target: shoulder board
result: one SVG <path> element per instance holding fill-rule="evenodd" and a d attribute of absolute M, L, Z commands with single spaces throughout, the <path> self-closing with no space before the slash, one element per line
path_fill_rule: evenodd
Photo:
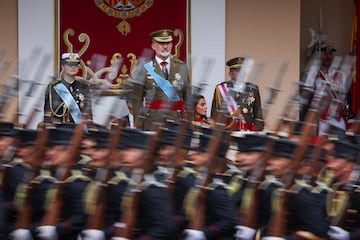
<path fill-rule="evenodd" d="M 124 172 L 120 171 L 116 171 L 115 174 L 115 176 L 108 181 L 108 185 L 109 184 L 115 185 L 123 181 L 129 182 L 130 180 Z"/>
<path fill-rule="evenodd" d="M 141 183 L 140 186 L 142 190 L 146 190 L 147 188 L 151 186 L 155 186 L 163 188 L 166 188 L 166 185 L 156 180 L 156 178 L 152 175 L 154 174 L 148 174 L 144 176 L 144 182 Z"/>
<path fill-rule="evenodd" d="M 297 193 L 303 189 L 307 189 L 311 191 L 313 188 L 313 187 L 305 182 L 305 181 L 297 179 L 296 181 L 295 179 L 295 184 L 291 187 L 290 191 L 296 193 Z"/>
<path fill-rule="evenodd" d="M 226 188 L 227 185 L 220 179 L 218 178 L 213 178 L 212 182 L 208 185 L 208 187 L 210 190 L 214 190 L 218 187 L 221 187 Z"/>
<path fill-rule="evenodd" d="M 54 85 L 60 82 L 61 80 L 61 78 L 57 78 L 53 79 L 50 83 L 52 85 Z"/>
<path fill-rule="evenodd" d="M 177 63 L 184 63 L 184 62 L 177 58 L 171 58 L 171 60 Z"/>
<path fill-rule="evenodd" d="M 84 164 L 84 165 L 88 163 L 92 160 L 90 156 L 84 154 L 80 154 L 81 159 L 77 162 L 80 164 Z"/>
<path fill-rule="evenodd" d="M 259 184 L 259 188 L 264 190 L 268 188 L 271 184 L 274 184 L 279 186 L 283 186 L 283 184 L 274 177 L 272 176 L 266 176 L 266 179 L 264 181 Z"/>
<path fill-rule="evenodd" d="M 189 167 L 185 167 L 178 173 L 177 177 L 181 178 L 185 178 L 189 175 L 191 174 L 196 175 L 197 173 L 198 172 L 194 169 Z"/>
<path fill-rule="evenodd" d="M 38 183 L 38 184 L 44 181 L 44 180 L 48 180 L 48 181 L 56 183 L 57 179 L 50 175 L 50 174 L 49 170 L 40 170 L 40 175 L 36 177 L 33 181 L 34 183 Z"/>
<path fill-rule="evenodd" d="M 65 182 L 68 183 L 73 182 L 77 180 L 87 181 L 91 181 L 92 180 L 88 177 L 82 174 L 83 173 L 79 170 L 71 170 L 71 176 L 66 179 Z"/>

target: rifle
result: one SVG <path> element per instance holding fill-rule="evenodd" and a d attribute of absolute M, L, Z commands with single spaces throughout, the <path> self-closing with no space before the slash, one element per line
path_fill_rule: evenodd
<path fill-rule="evenodd" d="M 36 142 L 32 154 L 29 161 L 33 169 L 32 172 L 25 176 L 28 180 L 26 189 L 25 190 L 25 197 L 22 203 L 21 208 L 17 217 L 15 225 L 17 229 L 25 228 L 29 228 L 32 222 L 31 221 L 32 205 L 31 200 L 32 202 L 33 189 L 35 182 L 31 181 L 35 177 L 41 166 L 42 161 L 44 157 L 46 149 L 46 143 L 48 139 L 48 134 L 49 130 L 44 123 L 39 127 Z"/>
<path fill-rule="evenodd" d="M 272 215 L 269 224 L 268 236 L 284 237 L 286 233 L 286 214 L 287 216 L 286 208 L 289 198 L 290 193 L 288 190 L 292 185 L 296 175 L 296 170 L 302 160 L 303 160 L 306 150 L 311 139 L 313 128 L 317 121 L 321 113 L 321 109 L 324 109 L 321 107 L 323 96 L 326 94 L 323 88 L 320 91 L 316 92 L 314 97 L 311 103 L 310 108 L 306 116 L 303 128 L 303 131 L 299 140 L 299 144 L 296 149 L 293 155 L 293 159 L 289 167 L 287 172 L 282 176 L 284 185 L 283 189 L 277 197 L 278 202 L 277 209 L 275 207 Z M 332 112 L 336 112 L 339 102 L 338 98 L 331 106 Z"/>
<path fill-rule="evenodd" d="M 99 230 L 103 229 L 104 219 L 104 214 L 106 206 L 107 183 L 111 177 L 112 172 L 109 168 L 109 163 L 117 160 L 116 150 L 119 139 L 121 135 L 122 125 L 120 120 L 115 126 L 108 138 L 109 148 L 110 149 L 109 154 L 104 158 L 108 160 L 104 167 L 106 171 L 103 178 L 98 181 L 97 188 L 98 188 L 94 214 L 91 215 L 90 218 L 87 229 L 99 229 Z"/>
<path fill-rule="evenodd" d="M 70 144 L 64 154 L 58 156 L 58 159 L 55 159 L 55 161 L 64 162 L 64 166 L 60 166 L 58 170 L 62 170 L 57 178 L 59 180 L 55 186 L 56 190 L 54 195 L 54 199 L 48 206 L 45 212 L 45 214 L 42 220 L 42 226 L 49 225 L 54 225 L 57 223 L 60 216 L 60 212 L 62 207 L 62 200 L 61 198 L 65 184 L 64 182 L 71 174 L 71 168 L 73 164 L 76 160 L 80 146 L 84 131 L 85 124 L 83 120 L 82 122 L 76 125 L 73 135 L 71 139 Z"/>
<path fill-rule="evenodd" d="M 206 202 L 205 204 L 208 188 L 207 190 L 207 186 L 211 183 L 213 176 L 217 173 L 224 171 L 224 165 L 227 165 L 225 160 L 222 165 L 221 160 L 222 159 L 217 156 L 217 152 L 219 148 L 221 141 L 223 132 L 220 128 L 220 123 L 219 118 L 224 115 L 217 110 L 216 123 L 216 128 L 213 129 L 212 137 L 208 143 L 209 155 L 207 174 L 204 181 L 199 190 L 197 197 L 195 209 L 195 213 L 190 220 L 189 225 L 190 229 L 199 230 L 203 229 L 205 222 Z"/>
<path fill-rule="evenodd" d="M 141 191 L 140 188 L 140 184 L 139 184 L 132 189 L 130 187 L 129 191 L 125 192 L 129 204 L 126 210 L 122 215 L 120 220 L 120 224 L 114 224 L 115 232 L 114 237 L 121 237 L 131 239 L 133 232 L 134 227 L 136 223 L 136 220 L 138 212 L 138 206 L 139 196 Z M 157 126 L 157 129 L 154 135 L 148 141 L 147 153 L 144 155 L 143 164 L 143 168 L 142 166 L 143 171 L 141 175 L 141 182 L 143 179 L 145 174 L 151 173 L 153 166 L 154 162 L 156 158 L 158 147 L 159 142 L 162 136 L 162 128 L 159 126 Z"/>

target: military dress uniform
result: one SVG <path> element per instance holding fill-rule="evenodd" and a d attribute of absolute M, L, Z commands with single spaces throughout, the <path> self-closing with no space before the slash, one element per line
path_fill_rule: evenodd
<path fill-rule="evenodd" d="M 143 70 L 145 73 L 144 79 L 141 80 L 141 83 L 134 83 L 133 88 L 133 99 L 131 99 L 133 106 L 136 127 L 145 130 L 153 130 L 154 128 L 153 123 L 162 119 L 165 110 L 169 119 L 178 120 L 185 114 L 185 102 L 186 98 L 190 93 L 190 87 L 187 66 L 181 61 L 173 57 L 169 57 L 167 60 L 167 66 L 164 67 L 160 66 L 161 60 L 157 57 L 156 57 L 143 66 Z M 151 35 L 154 41 L 161 43 L 170 43 L 172 40 L 172 36 L 173 32 L 170 30 L 161 30 L 152 33 Z M 158 77 L 162 78 L 162 81 L 157 81 Z M 164 90 L 164 88 L 172 90 Z"/>
<path fill-rule="evenodd" d="M 243 92 L 234 92 L 230 89 L 234 88 L 235 80 L 229 80 L 216 85 L 213 98 L 212 105 L 212 118 L 214 118 L 216 110 L 221 110 L 225 108 L 227 109 L 225 116 L 227 120 L 227 128 L 232 128 L 233 130 L 237 130 L 258 131 L 263 130 L 264 126 L 264 121 L 262 112 L 261 101 L 258 85 L 249 82 L 245 82 L 245 86 Z M 227 66 L 231 69 L 240 69 L 245 58 L 240 57 L 231 59 L 227 62 Z M 224 99 L 230 96 L 234 101 L 234 102 Z M 227 103 L 231 105 L 232 106 L 227 106 Z M 236 125 L 233 127 L 234 123 Z"/>
<path fill-rule="evenodd" d="M 89 86 L 85 83 L 80 82 L 79 80 L 75 80 L 71 83 L 68 82 L 61 78 L 57 78 L 49 83 L 45 93 L 44 116 L 44 122 L 69 122 L 74 123 L 78 119 L 74 119 L 70 111 L 76 107 L 72 106 L 70 101 L 65 102 L 62 97 L 58 94 L 56 90 L 58 84 L 63 84 L 69 92 L 80 110 L 81 114 L 86 114 L 88 119 L 92 119 L 91 100 Z M 63 64 L 80 64 L 80 59 L 78 54 L 64 53 L 62 56 L 62 60 Z M 64 92 L 62 89 L 60 92 Z"/>

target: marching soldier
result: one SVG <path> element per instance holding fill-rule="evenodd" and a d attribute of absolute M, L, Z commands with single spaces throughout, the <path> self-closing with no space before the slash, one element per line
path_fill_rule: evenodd
<path fill-rule="evenodd" d="M 45 94 L 44 115 L 44 122 L 63 122 L 80 123 L 81 121 L 82 115 L 86 114 L 88 119 L 92 119 L 91 102 L 89 86 L 75 79 L 77 74 L 78 74 L 80 65 L 80 56 L 76 53 L 63 53 L 61 59 L 62 72 L 60 78 L 54 80 L 49 84 Z"/>
<path fill-rule="evenodd" d="M 230 79 L 217 85 L 215 88 L 212 106 L 212 118 L 216 110 L 227 109 L 226 117 L 228 121 L 227 126 L 229 129 L 234 123 L 236 126 L 233 130 L 261 131 L 264 127 L 264 121 L 262 112 L 260 95 L 258 86 L 256 84 L 248 82 L 242 83 L 246 85 L 241 92 L 234 90 L 241 67 L 246 59 L 243 57 L 236 57 L 228 60 L 226 64 L 229 68 L 229 73 Z"/>
<path fill-rule="evenodd" d="M 227 159 L 225 158 L 228 148 L 228 143 L 225 141 L 220 141 L 215 157 L 209 155 L 210 148 L 210 144 L 214 138 L 212 129 L 207 128 L 203 128 L 200 133 L 199 140 L 199 145 L 193 149 L 193 153 L 189 157 L 194 167 L 191 174 L 196 176 L 191 187 L 187 193 L 183 204 L 189 220 L 188 228 L 184 230 L 185 239 L 199 239 L 203 240 L 208 239 L 232 239 L 235 232 L 235 226 L 238 220 L 232 200 L 228 193 L 225 174 Z M 200 229 L 192 229 L 198 220 L 195 212 L 203 207 L 198 204 L 204 204 L 204 221 Z M 204 177 L 199 174 L 203 168 L 208 168 L 206 177 L 212 179 L 208 182 L 204 182 Z M 201 194 L 201 186 L 208 190 L 202 203 L 198 194 Z M 213 157 L 212 161 L 216 161 L 217 165 L 208 160 Z M 210 166 L 218 165 L 212 170 Z M 226 136 L 223 131 L 221 136 Z M 180 172 L 179 177 L 184 173 Z"/>
<path fill-rule="evenodd" d="M 330 141 L 330 148 L 326 158 L 326 170 L 333 176 L 334 182 L 331 186 L 333 191 L 327 203 L 328 214 L 332 217 L 330 228 L 328 232 L 330 239 L 345 240 L 360 239 L 359 228 L 360 221 L 359 188 L 359 175 L 357 167 L 357 163 L 359 154 L 358 143 L 355 145 L 349 141 L 349 139 L 334 139 Z"/>
<path fill-rule="evenodd" d="M 190 92 L 187 65 L 171 56 L 171 52 L 173 44 L 173 30 L 162 29 L 151 33 L 152 41 L 151 47 L 155 52 L 155 58 L 148 62 L 144 66 L 140 66 L 146 73 L 144 79 L 135 79 L 133 89 L 133 97 L 128 105 L 133 106 L 133 112 L 135 119 L 135 127 L 145 130 L 154 130 L 153 122 L 159 122 L 162 117 L 163 112 L 161 110 L 170 109 L 168 119 L 179 120 L 185 113 L 185 105 L 184 101 Z M 133 76 L 136 78 L 140 76 Z"/>

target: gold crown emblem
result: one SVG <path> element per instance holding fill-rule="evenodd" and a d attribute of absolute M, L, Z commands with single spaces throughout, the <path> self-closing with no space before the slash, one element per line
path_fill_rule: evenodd
<path fill-rule="evenodd" d="M 167 31 L 165 30 L 164 30 L 161 35 L 163 37 L 168 37 L 169 35 Z"/>

